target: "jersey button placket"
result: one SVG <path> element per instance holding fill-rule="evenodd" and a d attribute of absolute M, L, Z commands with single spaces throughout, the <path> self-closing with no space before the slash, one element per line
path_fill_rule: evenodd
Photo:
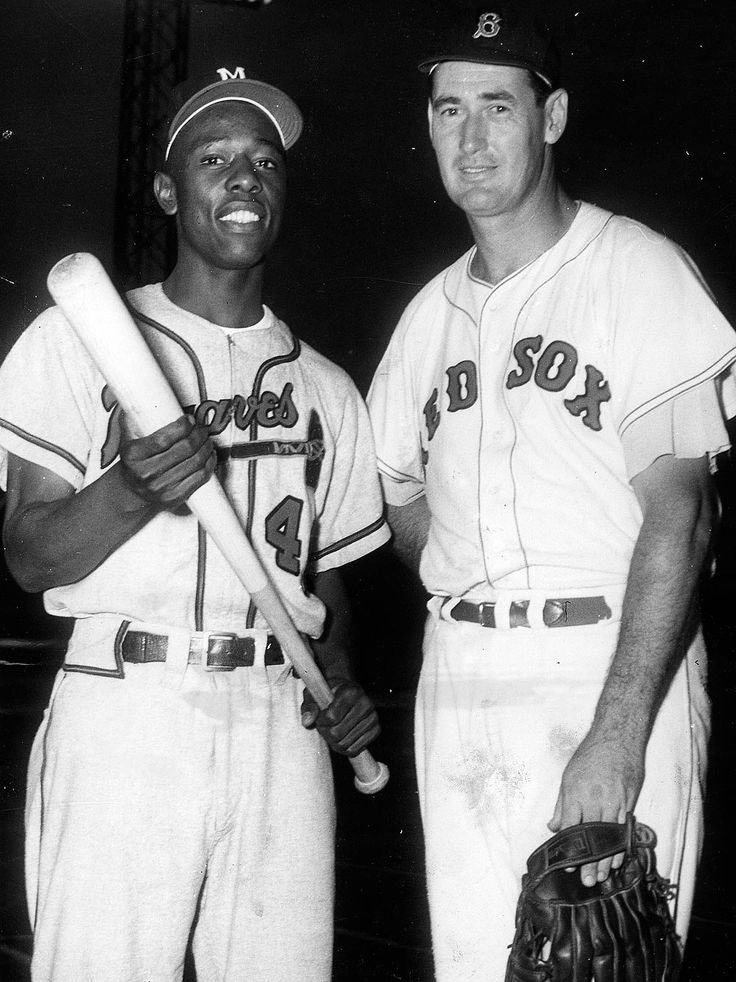
<path fill-rule="evenodd" d="M 511 455 L 514 439 L 514 428 L 504 398 L 504 386 L 508 359 L 507 355 L 513 324 L 504 305 L 494 293 L 484 306 L 480 328 L 480 371 L 483 392 L 482 409 L 483 424 L 479 466 L 479 488 L 480 532 L 487 574 L 492 582 L 505 572 L 509 550 L 517 547 L 516 541 L 510 543 L 508 531 L 513 505 L 513 484 L 511 470 Z"/>

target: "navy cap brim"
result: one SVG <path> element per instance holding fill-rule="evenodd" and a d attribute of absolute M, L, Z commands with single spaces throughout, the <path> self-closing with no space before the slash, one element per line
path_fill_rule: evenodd
<path fill-rule="evenodd" d="M 465 52 L 449 55 L 445 54 L 425 59 L 418 66 L 418 70 L 429 75 L 438 64 L 446 62 L 462 62 L 517 67 L 526 69 L 538 76 L 552 88 L 556 87 L 555 80 L 540 70 L 538 66 L 523 60 L 515 59 L 510 57 L 485 55 L 480 56 L 476 53 Z"/>

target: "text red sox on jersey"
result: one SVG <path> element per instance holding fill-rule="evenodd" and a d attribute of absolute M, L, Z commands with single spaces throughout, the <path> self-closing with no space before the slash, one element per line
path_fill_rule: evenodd
<path fill-rule="evenodd" d="M 579 358 L 574 346 L 562 340 L 554 340 L 545 345 L 542 334 L 520 339 L 514 346 L 513 355 L 516 363 L 505 379 L 505 387 L 510 390 L 532 383 L 550 393 L 561 393 L 576 377 Z M 570 414 L 581 419 L 582 423 L 591 430 L 601 431 L 601 405 L 611 398 L 609 385 L 601 371 L 593 365 L 586 364 L 584 380 L 577 374 L 582 390 L 571 398 L 563 398 L 563 405 Z M 446 369 L 448 405 L 446 410 L 453 412 L 469 409 L 478 399 L 478 372 L 474 360 L 464 360 Z M 431 442 L 440 424 L 441 414 L 438 404 L 439 390 L 435 387 L 423 408 L 428 437 Z"/>

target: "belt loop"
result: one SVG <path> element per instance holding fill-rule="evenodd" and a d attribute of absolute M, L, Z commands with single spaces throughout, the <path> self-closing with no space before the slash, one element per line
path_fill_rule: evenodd
<path fill-rule="evenodd" d="M 502 602 L 496 602 L 494 609 L 495 625 L 497 628 L 507 630 L 511 628 L 511 602 L 504 599 Z"/>
<path fill-rule="evenodd" d="M 168 634 L 168 643 L 163 672 L 162 684 L 169 688 L 180 689 L 188 664 L 190 642 L 192 635 L 185 629 L 169 629 Z"/>
<path fill-rule="evenodd" d="M 541 596 L 533 596 L 529 601 L 527 609 L 527 617 L 530 627 L 534 629 L 541 629 L 547 626 L 544 620 L 544 610 L 546 601 Z"/>

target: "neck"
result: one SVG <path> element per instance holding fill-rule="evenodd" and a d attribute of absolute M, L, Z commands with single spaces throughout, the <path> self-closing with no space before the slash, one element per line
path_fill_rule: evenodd
<path fill-rule="evenodd" d="M 511 212 L 496 216 L 468 216 L 477 249 L 473 265 L 473 273 L 487 282 L 495 284 L 535 259 L 550 248 L 568 231 L 577 211 L 577 205 L 556 182 L 552 181 L 551 186 L 538 188 L 536 193 Z"/>
<path fill-rule="evenodd" d="M 263 264 L 246 270 L 198 269 L 195 275 L 182 264 L 178 263 L 163 284 L 164 294 L 176 305 L 215 324 L 230 328 L 246 328 L 260 321 L 263 315 L 262 295 L 263 275 Z"/>

